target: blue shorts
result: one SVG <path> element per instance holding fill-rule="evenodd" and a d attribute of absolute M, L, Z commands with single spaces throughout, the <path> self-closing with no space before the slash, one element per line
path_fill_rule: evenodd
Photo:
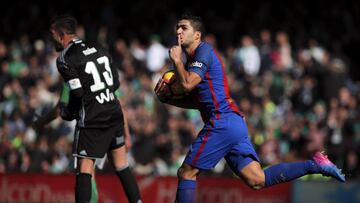
<path fill-rule="evenodd" d="M 196 168 L 208 170 L 212 168 L 224 157 L 230 167 L 236 174 L 252 161 L 260 161 L 251 142 L 248 135 L 248 130 L 245 122 L 243 118 L 237 114 L 233 113 L 220 114 L 220 119 L 212 119 L 206 123 L 204 127 L 199 133 L 197 137 L 192 144 L 186 157 L 184 162 Z"/>

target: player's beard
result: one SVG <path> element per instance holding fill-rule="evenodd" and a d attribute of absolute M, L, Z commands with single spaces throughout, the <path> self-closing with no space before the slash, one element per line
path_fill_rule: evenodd
<path fill-rule="evenodd" d="M 54 39 L 52 39 L 52 40 L 54 47 L 57 52 L 61 52 L 64 48 L 63 45 Z"/>

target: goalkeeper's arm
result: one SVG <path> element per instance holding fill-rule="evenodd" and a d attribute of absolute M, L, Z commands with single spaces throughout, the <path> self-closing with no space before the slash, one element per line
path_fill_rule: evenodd
<path fill-rule="evenodd" d="M 42 128 L 49 123 L 54 120 L 59 116 L 61 116 L 62 119 L 67 121 L 71 121 L 77 118 L 77 114 L 72 111 L 64 104 L 60 101 L 59 101 L 55 107 L 45 114 L 38 117 L 37 118 L 33 123 L 33 128 L 38 130 Z"/>
<path fill-rule="evenodd" d="M 45 114 L 40 116 L 33 122 L 33 126 L 35 129 L 39 129 L 42 128 L 49 123 L 58 117 L 60 113 L 60 107 L 59 109 L 60 103 L 59 101 L 58 103 L 55 107 Z"/>

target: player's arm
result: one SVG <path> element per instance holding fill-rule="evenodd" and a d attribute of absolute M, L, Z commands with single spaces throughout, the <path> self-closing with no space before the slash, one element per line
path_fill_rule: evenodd
<path fill-rule="evenodd" d="M 69 101 L 69 88 L 67 84 L 65 82 L 62 86 L 59 100 L 55 106 L 48 112 L 43 115 L 39 116 L 38 115 L 35 121 L 34 121 L 32 125 L 34 129 L 39 130 L 62 114 L 62 108 L 66 106 L 68 106 L 67 105 Z M 65 120 L 68 120 L 66 119 L 62 118 Z"/>
<path fill-rule="evenodd" d="M 126 111 L 123 111 L 124 125 L 124 129 L 125 143 L 126 151 L 129 151 L 130 150 L 132 146 L 132 142 L 130 132 L 129 125 L 128 123 Z"/>
<path fill-rule="evenodd" d="M 198 106 L 194 99 L 190 96 L 190 94 L 185 96 L 182 98 L 172 99 L 172 98 L 167 96 L 166 92 L 168 91 L 166 82 L 161 78 L 156 85 L 154 89 L 154 91 L 159 100 L 163 103 L 169 104 L 175 106 L 182 108 L 193 109 L 198 109 Z"/>
<path fill-rule="evenodd" d="M 83 90 L 80 86 L 79 88 L 73 89 L 70 92 L 69 103 L 67 107 L 68 108 L 70 112 L 74 113 L 78 111 L 79 110 L 81 106 L 81 102 L 83 94 Z"/>
<path fill-rule="evenodd" d="M 78 116 L 78 112 L 81 107 L 81 103 L 82 97 L 84 93 L 78 74 L 75 68 L 70 65 L 63 60 L 58 59 L 57 62 L 57 66 L 58 70 L 66 83 L 68 84 L 70 90 L 69 103 L 65 106 L 61 108 L 61 114 L 65 114 L 61 116 L 64 117 L 68 117 L 71 119 L 72 117 L 75 118 Z"/>
<path fill-rule="evenodd" d="M 186 70 L 185 71 L 185 67 L 181 60 L 180 61 L 174 62 L 175 69 L 180 83 L 183 88 L 185 92 L 191 92 L 195 87 L 197 85 L 201 82 L 202 79 L 201 78 L 198 74 L 194 72 L 190 72 Z"/>
<path fill-rule="evenodd" d="M 71 121 L 78 118 L 77 117 L 76 111 L 75 111 L 69 110 L 73 108 L 78 108 L 76 107 L 71 107 L 69 108 L 70 98 L 70 88 L 68 84 L 64 82 L 63 86 L 62 93 L 61 91 L 60 99 L 58 107 L 59 111 L 59 114 L 63 120 L 70 121 Z"/>
<path fill-rule="evenodd" d="M 185 92 L 191 92 L 195 87 L 197 85 L 201 82 L 202 79 L 198 73 L 186 70 L 181 58 L 182 56 L 182 49 L 180 45 L 180 38 L 178 38 L 178 45 L 177 45 L 173 47 L 169 50 L 169 56 L 173 63 L 175 68 L 176 73 L 180 83 L 182 86 Z"/>
<path fill-rule="evenodd" d="M 124 131 L 124 137 L 125 147 L 126 151 L 129 151 L 131 149 L 132 145 L 131 137 L 129 128 L 129 124 L 128 123 L 126 111 L 122 110 L 124 129 L 123 127 Z M 118 100 L 121 106 L 121 102 L 122 103 L 120 98 L 118 98 Z"/>
<path fill-rule="evenodd" d="M 40 130 L 46 125 L 58 117 L 60 112 L 59 106 L 59 102 L 55 107 L 45 114 L 40 116 L 37 116 L 36 120 L 32 123 L 32 127 L 36 130 Z"/>

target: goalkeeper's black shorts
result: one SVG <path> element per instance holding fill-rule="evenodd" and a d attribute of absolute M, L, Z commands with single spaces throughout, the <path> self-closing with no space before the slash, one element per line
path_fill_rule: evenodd
<path fill-rule="evenodd" d="M 124 128 L 122 124 L 118 124 L 107 128 L 83 128 L 77 127 L 75 133 L 75 137 L 73 145 L 73 156 L 77 157 L 90 158 L 92 159 L 103 158 L 107 152 L 117 148 L 121 147 L 125 144 L 124 141 Z"/>

